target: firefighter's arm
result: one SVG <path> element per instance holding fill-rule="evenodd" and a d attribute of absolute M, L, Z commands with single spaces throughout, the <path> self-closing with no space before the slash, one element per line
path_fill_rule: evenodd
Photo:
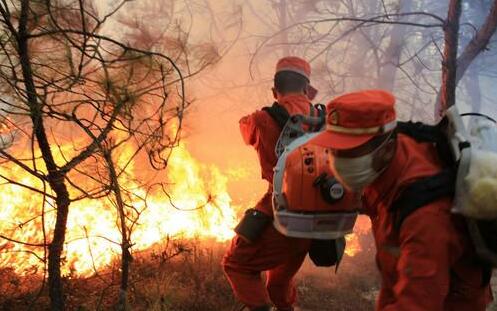
<path fill-rule="evenodd" d="M 393 289 L 395 298 L 392 304 L 385 306 L 384 311 L 398 311 L 402 310 L 417 311 L 434 311 L 443 310 L 444 302 L 449 292 L 451 259 L 455 254 L 457 234 L 451 222 L 449 208 L 441 208 L 445 204 L 450 204 L 449 199 L 442 199 L 420 208 L 407 217 L 401 227 L 399 237 L 400 251 L 396 269 L 398 277 Z"/>
<path fill-rule="evenodd" d="M 255 113 L 245 116 L 240 119 L 239 124 L 240 132 L 245 143 L 245 144 L 249 145 L 256 146 L 259 140 L 259 135 L 258 130 L 256 124 L 256 113 Z"/>

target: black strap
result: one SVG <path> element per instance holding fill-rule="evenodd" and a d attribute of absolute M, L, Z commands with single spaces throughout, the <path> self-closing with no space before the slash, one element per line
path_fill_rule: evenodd
<path fill-rule="evenodd" d="M 440 141 L 444 138 L 443 132 L 440 129 L 439 125 L 429 125 L 419 122 L 415 122 L 410 121 L 406 122 L 398 122 L 396 128 L 397 132 L 399 132 L 409 136 L 413 138 L 419 142 L 427 142 L 436 143 Z"/>
<path fill-rule="evenodd" d="M 448 124 L 448 120 L 445 116 L 437 125 L 429 125 L 419 122 L 397 122 L 396 132 L 409 136 L 419 142 L 428 143 L 433 143 L 437 149 L 437 153 L 441 161 L 448 167 L 452 167 L 456 165 L 456 161 L 451 150 L 450 144 L 446 134 Z M 460 146 L 461 149 L 468 146 Z"/>
<path fill-rule="evenodd" d="M 399 230 L 404 220 L 412 213 L 422 207 L 443 197 L 453 197 L 455 192 L 455 170 L 448 168 L 438 174 L 420 179 L 407 186 L 393 203 L 390 211 L 393 213 L 395 230 Z"/>
<path fill-rule="evenodd" d="M 487 285 L 491 277 L 492 268 L 497 267 L 497 219 L 481 220 L 466 218 L 466 222 L 471 239 L 480 263 L 483 267 L 483 285 Z"/>
<path fill-rule="evenodd" d="M 273 106 L 269 106 L 262 108 L 262 110 L 267 112 L 273 119 L 278 125 L 282 130 L 283 128 L 287 122 L 290 116 L 287 110 L 281 104 L 280 106 L 277 102 L 275 102 L 271 105 Z"/>
<path fill-rule="evenodd" d="M 322 104 L 318 104 L 314 105 L 314 107 L 317 111 L 317 118 L 318 116 L 321 120 L 320 125 L 316 126 L 317 127 L 313 130 L 315 131 L 319 131 L 326 121 L 326 106 Z"/>
<path fill-rule="evenodd" d="M 261 109 L 267 112 L 278 125 L 282 130 L 290 117 L 290 115 L 284 106 L 281 105 L 275 102 L 271 106 L 267 106 Z M 314 104 L 309 103 L 310 107 L 310 117 L 314 117 L 315 115 L 323 120 L 320 124 L 314 128 L 309 129 L 312 131 L 319 131 L 323 123 L 324 124 L 326 116 L 326 107 L 321 104 L 312 105 Z"/>

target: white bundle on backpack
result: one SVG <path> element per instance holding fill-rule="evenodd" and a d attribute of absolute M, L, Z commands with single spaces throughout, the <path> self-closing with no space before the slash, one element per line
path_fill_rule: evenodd
<path fill-rule="evenodd" d="M 460 160 L 456 190 L 456 196 L 454 212 L 476 219 L 493 219 L 497 218 L 497 125 L 488 119 L 479 117 L 469 122 L 469 140 L 472 146 L 462 152 Z"/>
<path fill-rule="evenodd" d="M 489 151 L 474 149 L 471 154 L 471 161 L 468 175 L 464 178 L 464 182 L 469 190 L 466 196 L 464 207 L 464 214 L 471 217 L 479 219 L 490 219 L 497 218 L 497 153 Z"/>

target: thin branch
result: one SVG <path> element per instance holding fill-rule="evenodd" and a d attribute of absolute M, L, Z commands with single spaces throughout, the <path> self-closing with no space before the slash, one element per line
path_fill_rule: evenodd
<path fill-rule="evenodd" d="M 425 12 L 407 12 L 403 13 L 395 13 L 378 15 L 369 18 L 347 17 L 330 18 L 306 21 L 293 24 L 280 30 L 261 42 L 252 55 L 249 65 L 249 73 L 253 79 L 252 70 L 253 62 L 256 56 L 262 47 L 273 38 L 293 28 L 308 24 L 317 24 L 333 22 L 343 22 L 345 21 L 358 22 L 359 24 L 350 29 L 340 36 L 340 39 L 357 29 L 368 25 L 369 24 L 385 24 L 404 25 L 425 28 L 441 28 L 445 25 L 445 20 L 437 15 Z M 390 18 L 410 17 L 408 16 L 421 16 L 433 18 L 440 23 L 427 23 L 405 22 L 397 20 L 391 20 Z M 329 48 L 332 45 L 337 42 L 338 39 L 333 41 L 333 43 L 328 45 L 325 49 Z M 313 59 L 322 54 L 324 52 L 319 52 Z"/>
<path fill-rule="evenodd" d="M 49 245 L 45 244 L 41 244 L 25 242 L 10 238 L 6 236 L 0 234 L 0 238 L 4 239 L 11 242 L 24 245 L 26 246 L 37 247 L 45 247 Z"/>

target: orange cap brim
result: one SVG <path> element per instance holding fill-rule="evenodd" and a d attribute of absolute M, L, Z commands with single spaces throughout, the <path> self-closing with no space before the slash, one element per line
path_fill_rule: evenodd
<path fill-rule="evenodd" d="M 309 143 L 314 144 L 325 147 L 338 150 L 352 149 L 357 147 L 367 142 L 376 135 L 350 135 L 333 132 L 325 130 L 309 141 Z"/>

